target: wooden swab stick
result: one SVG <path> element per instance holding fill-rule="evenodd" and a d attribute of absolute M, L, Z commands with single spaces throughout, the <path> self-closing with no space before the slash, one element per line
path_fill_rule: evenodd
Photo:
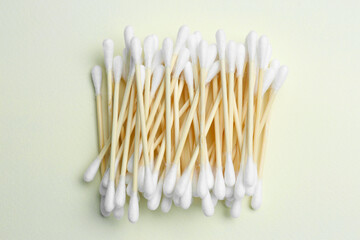
<path fill-rule="evenodd" d="M 170 86 L 171 64 L 173 52 L 173 43 L 171 39 L 170 38 L 166 38 L 163 42 L 163 47 L 162 49 L 163 53 L 163 57 L 165 65 L 165 105 L 166 109 L 165 113 L 166 125 L 166 168 L 167 170 L 170 165 L 171 161 L 171 129 L 170 125 L 171 111 L 171 99 Z"/>
<path fill-rule="evenodd" d="M 256 151 L 258 148 L 259 142 L 259 138 L 256 133 L 257 133 L 259 127 L 261 115 L 262 103 L 262 97 L 264 72 L 266 67 L 268 66 L 267 57 L 268 59 L 268 54 L 269 44 L 268 40 L 266 36 L 261 36 L 259 40 L 258 47 L 258 59 L 260 70 L 259 68 L 259 73 L 257 85 L 256 100 L 255 122 L 254 147 L 254 160 L 258 162 L 258 152 Z"/>
<path fill-rule="evenodd" d="M 269 94 L 269 99 L 264 111 L 261 121 L 259 125 L 259 132 L 256 133 L 259 134 L 260 134 L 268 118 L 274 101 L 278 91 L 281 87 L 286 79 L 288 73 L 288 69 L 286 66 L 282 66 L 278 71 L 275 79 L 271 86 Z"/>
<path fill-rule="evenodd" d="M 225 62 L 225 53 L 226 39 L 225 34 L 222 30 L 218 30 L 216 34 L 216 38 L 218 49 L 219 57 L 221 68 L 221 83 L 223 94 L 223 118 L 225 134 L 226 156 L 226 162 L 232 162 L 231 151 L 229 123 L 228 105 L 227 94 L 227 83 L 226 79 Z M 230 186 L 233 182 L 229 180 L 228 183 Z M 229 179 L 230 179 L 232 179 L 230 175 Z M 226 180 L 226 176 L 225 174 L 225 178 Z"/>
<path fill-rule="evenodd" d="M 247 161 L 245 169 L 244 181 L 245 185 L 249 187 L 254 185 L 256 183 L 257 175 L 256 165 L 253 158 L 253 122 L 254 122 L 253 118 L 254 96 L 254 89 L 256 78 L 256 66 L 255 64 L 256 50 L 257 34 L 253 31 L 248 34 L 246 39 L 248 51 L 249 61 L 249 72 L 248 95 L 248 102 L 246 127 L 247 141 L 246 145 L 247 147 Z"/>
<path fill-rule="evenodd" d="M 122 57 L 118 56 L 114 58 L 113 66 L 114 64 L 114 78 L 115 82 L 114 97 L 114 104 L 112 126 L 111 142 L 110 159 L 110 177 L 106 193 L 105 200 L 105 204 L 104 206 L 106 211 L 110 212 L 114 209 L 115 205 L 114 197 L 115 197 L 115 161 L 116 147 L 117 143 L 116 134 L 117 127 L 118 113 L 119 95 L 120 85 L 122 62 L 121 58 Z"/>
<path fill-rule="evenodd" d="M 144 41 L 144 59 L 146 71 L 145 74 L 145 78 L 144 97 L 144 101 L 145 115 L 148 116 L 150 104 L 150 87 L 151 71 L 151 67 L 153 56 L 155 52 L 155 42 L 154 35 L 149 35 L 151 36 L 146 37 Z"/>
<path fill-rule="evenodd" d="M 134 105 L 135 94 L 135 90 L 134 86 L 131 90 L 130 97 L 129 108 L 127 118 L 126 129 L 126 133 L 124 143 L 124 151 L 122 161 L 120 177 L 119 183 L 116 191 L 115 200 L 115 205 L 118 207 L 123 207 L 125 203 L 126 198 L 125 189 L 126 191 L 125 180 L 126 168 L 128 160 L 129 150 L 130 138 L 132 130 L 131 128 L 132 116 Z"/>
<path fill-rule="evenodd" d="M 148 148 L 147 139 L 147 133 L 146 122 L 142 92 L 141 75 L 140 65 L 141 59 L 141 54 L 142 50 L 141 47 L 140 40 L 134 37 L 131 42 L 131 50 L 133 59 L 134 59 L 136 75 L 137 99 L 140 115 L 140 121 L 143 151 L 143 155 L 145 163 L 145 192 L 150 195 L 155 189 L 152 180 L 151 182 L 152 177 L 151 174 Z"/>
<path fill-rule="evenodd" d="M 114 48 L 114 44 L 113 40 L 109 39 L 105 39 L 103 42 L 104 59 L 105 63 L 106 72 L 107 80 L 107 84 L 108 104 L 108 119 L 109 137 L 110 137 L 112 122 L 112 115 L 113 105 L 112 107 L 113 102 L 112 98 L 113 90 L 112 88 L 113 84 L 112 65 Z"/>
<path fill-rule="evenodd" d="M 104 131 L 103 127 L 102 108 L 101 85 L 102 77 L 102 71 L 100 66 L 94 66 L 91 72 L 93 84 L 94 84 L 96 100 L 97 117 L 97 121 L 98 137 L 99 150 L 100 152 L 104 145 Z M 105 159 L 102 159 L 101 164 L 100 171 L 102 177 L 105 171 L 106 163 Z"/>

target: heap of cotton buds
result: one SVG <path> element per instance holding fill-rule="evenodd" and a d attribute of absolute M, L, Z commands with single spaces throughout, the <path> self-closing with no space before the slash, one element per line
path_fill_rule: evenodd
<path fill-rule="evenodd" d="M 148 35 L 142 44 L 134 34 L 133 27 L 127 26 L 124 32 L 125 47 L 122 56 L 113 56 L 114 44 L 110 39 L 104 40 L 103 45 L 107 81 L 109 138 L 105 141 L 102 114 L 101 91 L 102 70 L 100 66 L 95 66 L 91 72 L 96 94 L 99 147 L 99 154 L 84 173 L 85 182 L 92 182 L 100 168 L 102 178 L 99 189 L 101 196 L 100 210 L 103 216 L 109 216 L 112 212 L 117 219 L 123 216 L 127 195 L 129 198 L 128 217 L 131 222 L 136 222 L 139 217 L 139 192 L 147 201 L 147 207 L 155 211 L 160 205 L 163 212 L 170 211 L 173 201 L 176 207 L 189 208 L 194 198 L 201 197 L 203 213 L 207 216 L 213 215 L 218 200 L 225 200 L 226 206 L 230 207 L 231 216 L 238 217 L 241 210 L 241 202 L 245 195 L 251 196 L 251 208 L 258 209 L 262 202 L 262 191 L 265 145 L 267 137 L 269 115 L 276 95 L 286 78 L 288 70 L 286 66 L 280 66 L 279 61 L 271 59 L 272 50 L 267 36 L 259 36 L 254 32 L 249 33 L 244 44 L 226 40 L 225 33 L 221 30 L 216 31 L 216 44 L 208 44 L 197 31 L 192 34 L 187 26 L 183 26 L 179 29 L 175 45 L 170 38 L 164 39 L 160 50 L 157 35 Z"/>

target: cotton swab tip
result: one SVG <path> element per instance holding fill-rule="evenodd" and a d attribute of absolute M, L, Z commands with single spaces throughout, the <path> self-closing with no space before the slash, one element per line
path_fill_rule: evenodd
<path fill-rule="evenodd" d="M 214 187 L 213 192 L 218 200 L 223 200 L 225 196 L 225 183 L 222 170 L 220 167 L 216 169 L 216 174 Z"/>
<path fill-rule="evenodd" d="M 120 220 L 124 215 L 124 208 L 122 207 L 118 208 L 115 208 L 113 212 L 114 216 L 117 220 Z"/>
<path fill-rule="evenodd" d="M 126 26 L 124 30 L 124 36 L 125 44 L 126 48 L 130 49 L 131 45 L 131 41 L 134 36 L 134 31 L 132 26 Z"/>
<path fill-rule="evenodd" d="M 124 206 L 125 205 L 126 197 L 126 192 L 125 194 L 126 189 L 125 176 L 120 176 L 119 182 L 117 188 L 115 196 L 115 204 L 117 208 L 120 208 Z"/>
<path fill-rule="evenodd" d="M 205 83 L 206 84 L 210 83 L 213 78 L 220 72 L 220 66 L 221 68 L 219 60 L 218 60 L 214 62 L 209 69 Z"/>
<path fill-rule="evenodd" d="M 179 77 L 189 59 L 190 53 L 188 49 L 186 48 L 182 48 L 178 56 L 177 61 L 175 66 L 174 77 Z"/>
<path fill-rule="evenodd" d="M 114 209 L 115 205 L 114 196 L 115 198 L 115 184 L 113 180 L 109 182 L 108 187 L 106 192 L 104 205 L 105 209 L 107 212 L 111 212 Z"/>
<path fill-rule="evenodd" d="M 152 195 L 154 192 L 156 188 L 153 181 L 152 174 L 150 167 L 151 166 L 145 166 L 145 174 L 144 187 L 144 191 L 146 195 Z"/>
<path fill-rule="evenodd" d="M 100 95 L 101 93 L 101 87 L 102 75 L 102 71 L 100 66 L 97 65 L 93 67 L 91 72 L 93 84 L 95 89 L 95 93 L 96 95 Z"/>
<path fill-rule="evenodd" d="M 246 42 L 248 55 L 249 61 L 255 61 L 256 54 L 257 40 L 258 37 L 256 32 L 252 31 L 247 35 L 246 40 Z"/>
<path fill-rule="evenodd" d="M 114 48 L 114 43 L 112 39 L 105 39 L 103 42 L 103 46 L 104 56 L 105 66 L 107 71 L 111 71 L 112 67 L 113 56 Z"/>
<path fill-rule="evenodd" d="M 225 59 L 226 43 L 226 37 L 225 32 L 221 29 L 219 29 L 216 33 L 216 38 L 217 46 L 219 54 L 219 58 L 220 60 Z"/>
<path fill-rule="evenodd" d="M 206 195 L 208 192 L 208 188 L 206 176 L 206 171 L 205 166 L 203 163 L 200 167 L 200 172 L 197 184 L 197 192 L 200 198 L 203 199 Z"/>
<path fill-rule="evenodd" d="M 281 66 L 278 71 L 276 75 L 275 79 L 272 85 L 272 88 L 276 91 L 278 91 L 281 87 L 286 79 L 286 78 L 288 74 L 288 68 L 285 66 Z"/>
<path fill-rule="evenodd" d="M 178 164 L 174 163 L 171 167 L 170 169 L 167 173 L 164 180 L 163 190 L 165 195 L 167 196 L 171 195 L 174 190 L 176 182 L 176 176 L 177 172 Z"/>
<path fill-rule="evenodd" d="M 234 218 L 238 218 L 240 216 L 241 210 L 241 200 L 234 200 L 234 201 L 231 207 L 230 211 L 230 215 Z"/>
<path fill-rule="evenodd" d="M 188 37 L 190 31 L 188 26 L 184 25 L 180 27 L 178 33 L 174 50 L 174 54 L 178 54 L 179 53 L 181 49 L 184 45 Z"/>
<path fill-rule="evenodd" d="M 236 55 L 237 47 L 235 42 L 233 41 L 229 41 L 226 48 L 226 55 L 228 66 L 228 72 L 232 73 L 235 72 Z"/>
<path fill-rule="evenodd" d="M 209 194 L 208 190 L 206 195 L 202 200 L 202 208 L 204 215 L 208 217 L 213 215 L 214 213 L 214 207 L 211 197 L 210 192 Z"/>
<path fill-rule="evenodd" d="M 169 38 L 165 38 L 163 42 L 162 51 L 163 58 L 165 65 L 165 67 L 171 67 L 171 64 L 173 52 L 173 41 Z"/>
<path fill-rule="evenodd" d="M 236 51 L 236 61 L 235 63 L 237 71 L 237 75 L 238 77 L 242 75 L 243 75 L 244 67 L 245 62 L 246 54 L 245 46 L 243 44 L 239 43 L 237 46 Z"/>
<path fill-rule="evenodd" d="M 189 89 L 192 91 L 193 89 L 194 84 L 193 79 L 193 73 L 192 66 L 190 62 L 187 62 L 184 69 L 185 80 Z"/>
<path fill-rule="evenodd" d="M 251 201 L 251 205 L 252 209 L 256 210 L 259 209 L 262 203 L 262 181 L 260 178 L 257 183 L 254 194 L 252 197 Z"/>
<path fill-rule="evenodd" d="M 254 185 L 256 180 L 255 172 L 257 171 L 255 165 L 255 164 L 252 157 L 248 157 L 247 162 L 245 169 L 244 176 L 244 183 L 246 187 L 249 187 Z"/>
<path fill-rule="evenodd" d="M 178 196 L 183 196 L 190 182 L 191 173 L 191 169 L 189 168 L 187 168 L 182 174 L 176 185 L 175 192 Z"/>
<path fill-rule="evenodd" d="M 128 214 L 128 218 L 131 223 L 134 223 L 138 221 L 139 217 L 139 204 L 137 192 L 133 192 L 130 198 Z"/>
<path fill-rule="evenodd" d="M 226 157 L 225 170 L 225 182 L 226 186 L 230 187 L 234 186 L 235 182 L 235 173 L 232 158 L 230 153 L 228 153 Z"/>
<path fill-rule="evenodd" d="M 187 42 L 187 46 L 190 52 L 191 60 L 193 64 L 196 64 L 197 62 L 197 44 L 198 46 L 197 40 L 195 34 L 192 34 L 188 37 Z"/>
<path fill-rule="evenodd" d="M 83 178 L 85 182 L 91 182 L 94 178 L 99 168 L 101 161 L 101 159 L 97 157 L 90 165 L 84 174 L 84 176 Z"/>
<path fill-rule="evenodd" d="M 172 199 L 167 197 L 163 197 L 161 204 L 161 208 L 162 212 L 167 213 L 170 211 L 172 204 Z"/>
<path fill-rule="evenodd" d="M 151 88 L 151 96 L 154 97 L 157 90 L 161 82 L 164 75 L 165 70 L 164 66 L 160 65 L 158 65 L 154 70 L 152 79 Z"/>
<path fill-rule="evenodd" d="M 145 67 L 150 69 L 152 61 L 155 50 L 155 47 L 154 38 L 151 34 L 150 36 L 147 36 L 144 41 L 144 57 Z"/>
<path fill-rule="evenodd" d="M 123 66 L 122 62 L 122 58 L 120 56 L 116 56 L 113 61 L 113 65 L 114 79 L 115 82 L 120 82 L 122 70 L 122 66 Z"/>
<path fill-rule="evenodd" d="M 261 69 L 265 69 L 265 66 L 266 68 L 268 63 L 267 61 L 268 55 L 268 50 L 269 42 L 267 37 L 265 36 L 261 36 L 258 41 L 258 50 L 257 48 L 258 60 L 259 66 Z"/>
<path fill-rule="evenodd" d="M 206 41 L 204 40 L 203 39 L 200 43 L 199 47 L 198 48 L 198 52 L 200 67 L 202 68 L 206 68 L 207 61 L 207 57 L 208 45 Z"/>
<path fill-rule="evenodd" d="M 133 60 L 136 65 L 141 64 L 141 55 L 142 51 L 141 44 L 140 40 L 136 37 L 132 37 L 134 38 L 131 41 L 131 52 Z"/>
<path fill-rule="evenodd" d="M 217 48 L 215 44 L 212 44 L 208 46 L 207 54 L 206 67 L 208 69 L 209 69 L 211 65 L 212 65 L 215 60 L 217 56 Z"/>

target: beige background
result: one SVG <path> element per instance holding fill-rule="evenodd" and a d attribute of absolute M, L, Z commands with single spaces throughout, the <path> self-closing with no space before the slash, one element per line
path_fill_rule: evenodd
<path fill-rule="evenodd" d="M 358 239 L 360 235 L 359 225 L 360 209 L 360 184 L 359 123 L 360 81 L 359 77 L 360 31 L 359 2 L 355 0 L 315 1 L 311 0 L 293 1 L 276 0 L 270 1 L 163 1 L 159 0 L 147 1 L 24 1 L 0 0 L 0 191 L 0 239 L 240 239 Z M 209 219 L 203 216 L 199 202 L 186 211 L 174 207 L 167 216 L 159 211 L 149 212 L 142 200 L 139 223 L 131 224 L 126 220 L 103 219 L 98 212 L 98 178 L 91 184 L 84 184 L 81 179 L 84 171 L 97 152 L 97 143 L 94 92 L 89 73 L 93 64 L 103 64 L 101 41 L 108 37 L 115 40 L 117 54 L 123 47 L 122 31 L 128 23 L 134 26 L 136 35 L 143 39 L 147 34 L 156 33 L 161 38 L 168 36 L 175 38 L 179 26 L 186 23 L 193 30 L 200 30 L 208 41 L 214 42 L 215 30 L 223 28 L 231 40 L 243 41 L 249 30 L 268 35 L 273 47 L 273 56 L 289 66 L 289 76 L 278 96 L 273 110 L 265 170 L 263 207 L 256 213 L 248 208 L 248 201 L 244 201 L 240 219 L 230 219 L 228 210 L 221 204 L 217 206 L 215 215 Z"/>

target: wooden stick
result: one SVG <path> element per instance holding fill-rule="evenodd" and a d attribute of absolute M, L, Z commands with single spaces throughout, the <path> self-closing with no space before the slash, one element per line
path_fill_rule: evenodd
<path fill-rule="evenodd" d="M 166 140 L 166 164 L 167 168 L 170 167 L 171 159 L 171 128 L 170 124 L 171 120 L 171 101 L 170 82 L 171 67 L 166 67 L 165 72 L 165 104 L 166 112 L 165 110 L 166 128 L 166 136 L 165 134 Z"/>
<path fill-rule="evenodd" d="M 100 94 L 96 96 L 96 101 L 97 115 L 97 119 L 98 137 L 99 150 L 100 152 L 102 148 L 103 150 L 104 144 L 104 131 L 103 127 L 102 108 L 102 99 Z M 105 158 L 101 160 L 101 164 L 100 169 L 101 176 L 103 176 L 105 171 L 106 165 L 106 160 Z"/>
<path fill-rule="evenodd" d="M 219 114 L 216 110 L 214 122 L 215 142 L 216 163 L 216 167 L 219 169 L 222 169 L 221 154 L 220 132 L 219 123 Z M 217 94 L 218 90 L 218 79 L 216 76 L 215 79 L 212 80 L 213 88 L 213 99 L 215 102 L 215 95 Z"/>

